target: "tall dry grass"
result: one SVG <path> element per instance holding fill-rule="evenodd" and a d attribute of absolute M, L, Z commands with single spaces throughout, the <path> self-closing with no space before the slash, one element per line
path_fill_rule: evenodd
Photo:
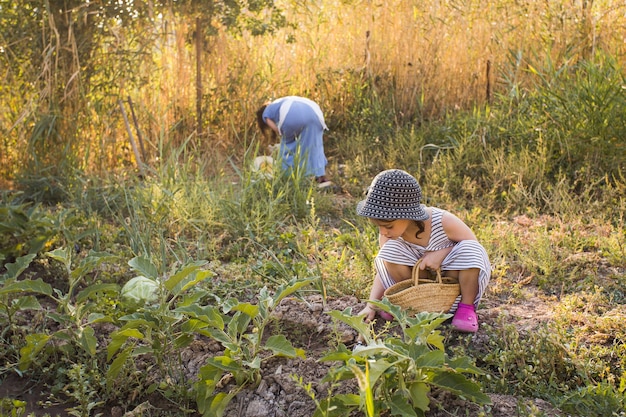
<path fill-rule="evenodd" d="M 74 114 L 58 127 L 76 132 L 58 131 L 58 137 L 71 141 L 70 152 L 80 156 L 80 168 L 90 172 L 105 172 L 135 163 L 117 100 L 132 98 L 151 164 L 165 158 L 170 148 L 186 143 L 198 157 L 215 161 L 206 165 L 218 172 L 224 169 L 226 155 L 240 157 L 253 141 L 260 138 L 254 124 L 254 110 L 265 100 L 289 94 L 306 95 L 320 102 L 332 128 L 346 126 L 354 117 L 354 107 L 369 107 L 373 102 L 390 111 L 384 115 L 394 125 L 419 122 L 484 103 L 496 94 L 517 95 L 531 80 L 530 67 L 555 66 L 589 57 L 598 49 L 609 51 L 622 64 L 626 53 L 626 4 L 617 0 L 567 0 L 542 2 L 510 0 L 484 2 L 476 0 L 431 0 L 413 3 L 399 0 L 361 1 L 286 1 L 278 2 L 293 24 L 270 36 L 257 37 L 223 32 L 204 40 L 201 66 L 204 120 L 203 135 L 196 137 L 196 52 L 193 45 L 195 16 L 168 15 L 129 28 L 107 20 L 108 30 L 100 39 L 92 54 L 94 72 L 89 74 L 89 81 L 74 71 L 56 91 L 71 91 L 77 102 L 69 107 Z M 7 150 L 23 148 L 32 139 L 33 125 L 42 120 L 40 114 L 50 109 L 30 105 L 40 93 L 48 91 L 53 77 L 37 78 L 39 87 L 11 100 L 22 101 L 24 111 L 2 122 L 2 129 L 8 136 L 3 163 L 10 167 L 24 166 L 29 156 Z M 60 39 L 53 28 L 59 23 L 48 19 L 39 33 L 44 45 L 69 51 L 76 49 L 75 39 Z M 54 68 L 51 54 L 43 59 L 44 68 Z M 357 122 L 378 123 L 375 114 Z M 13 170 L 3 167 L 1 173 L 10 177 Z"/>
<path fill-rule="evenodd" d="M 495 2 L 467 1 L 439 1 L 413 2 L 389 1 L 365 1 L 283 2 L 288 17 L 296 26 L 284 29 L 270 37 L 233 36 L 223 33 L 207 42 L 203 62 L 206 110 L 211 142 L 227 148 L 254 131 L 253 110 L 265 100 L 289 94 L 307 95 L 321 102 L 326 113 L 341 119 L 356 99 L 348 83 L 361 79 L 371 79 L 376 94 L 393 97 L 389 103 L 397 113 L 398 123 L 421 118 L 441 117 L 448 112 L 482 103 L 495 93 L 508 94 L 528 82 L 528 65 L 541 66 L 550 61 L 554 65 L 587 57 L 599 48 L 611 51 L 623 61 L 626 46 L 620 34 L 626 26 L 626 5 L 617 1 L 591 1 L 524 2 L 509 0 Z M 138 91 L 141 102 L 150 103 L 149 108 L 159 110 L 161 123 L 170 126 L 182 118 L 190 123 L 195 96 L 194 83 L 194 52 L 183 41 L 192 29 L 183 21 L 168 20 L 168 26 L 173 28 L 167 45 L 161 45 L 159 77 L 160 95 L 149 89 Z M 188 132 L 194 127 L 185 123 L 182 129 Z"/>

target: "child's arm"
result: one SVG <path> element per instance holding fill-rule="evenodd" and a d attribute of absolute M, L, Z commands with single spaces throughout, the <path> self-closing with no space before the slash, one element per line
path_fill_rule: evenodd
<path fill-rule="evenodd" d="M 266 120 L 265 118 L 265 122 L 279 137 L 280 135 L 280 133 L 278 128 L 275 122 L 271 119 L 267 118 Z"/>
<path fill-rule="evenodd" d="M 455 242 L 459 242 L 465 240 L 478 240 L 473 232 L 463 221 L 453 214 L 448 212 L 444 212 L 442 219 L 442 223 L 443 229 L 450 240 Z"/>
<path fill-rule="evenodd" d="M 378 301 L 382 299 L 384 294 L 384 288 L 381 281 L 377 273 L 376 275 L 370 293 L 369 300 L 374 300 Z M 364 321 L 368 322 L 374 319 L 377 309 L 373 304 L 367 303 L 365 308 L 358 314 L 364 316 Z"/>
<path fill-rule="evenodd" d="M 376 273 L 370 293 L 369 300 L 375 300 L 377 301 L 382 300 L 384 293 L 384 288 L 380 279 L 378 273 Z M 377 309 L 373 304 L 367 303 L 365 307 L 358 315 L 364 316 L 364 320 L 368 322 L 374 319 L 376 314 Z M 379 247 L 382 247 L 388 238 L 379 233 Z"/>
<path fill-rule="evenodd" d="M 463 240 L 477 240 L 477 239 L 473 232 L 463 221 L 453 214 L 446 211 L 443 215 L 442 220 L 442 224 L 444 231 L 449 239 L 455 242 L 459 242 Z M 426 252 L 422 258 L 419 267 L 422 270 L 428 269 L 435 270 L 439 269 L 443 261 L 453 248 L 449 247 L 439 250 Z"/>

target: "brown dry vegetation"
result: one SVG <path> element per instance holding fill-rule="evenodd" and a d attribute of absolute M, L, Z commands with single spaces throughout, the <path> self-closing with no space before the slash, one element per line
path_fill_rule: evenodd
<path fill-rule="evenodd" d="M 190 138 L 193 149 L 210 159 L 219 150 L 218 164 L 206 164 L 220 171 L 224 155 L 238 154 L 256 138 L 252 113 L 266 99 L 288 94 L 304 95 L 320 101 L 332 128 L 345 128 L 356 122 L 355 111 L 366 96 L 375 104 L 392 107 L 393 119 L 384 122 L 393 125 L 439 118 L 456 110 L 469 109 L 497 94 L 516 95 L 532 80 L 534 69 L 555 68 L 592 56 L 598 50 L 610 51 L 621 63 L 626 53 L 622 35 L 626 27 L 623 3 L 616 1 L 581 1 L 535 2 L 505 0 L 494 2 L 470 1 L 335 1 L 316 2 L 279 2 L 292 26 L 261 37 L 222 31 L 203 40 L 200 67 L 204 121 L 202 137 L 196 137 L 196 51 L 194 45 L 195 15 L 153 15 L 153 21 L 139 20 L 121 27 L 109 19 L 100 35 L 94 37 L 88 72 L 78 69 L 83 37 L 79 25 L 80 8 L 51 16 L 32 35 L 42 40 L 38 63 L 9 60 L 4 82 L 14 84 L 3 92 L 3 178 L 12 180 L 21 167 L 29 167 L 31 154 L 18 151 L 33 145 L 39 135 L 57 141 L 57 149 L 49 147 L 50 161 L 56 160 L 56 153 L 66 145 L 87 172 L 105 172 L 134 163 L 117 100 L 131 98 L 146 145 L 148 163 L 167 156 L 168 150 Z M 372 81 L 373 91 L 363 92 L 364 80 Z M 63 49 L 66 55 L 45 52 Z M 335 129 L 338 136 L 348 133 Z M 45 167 L 46 156 L 39 155 Z"/>

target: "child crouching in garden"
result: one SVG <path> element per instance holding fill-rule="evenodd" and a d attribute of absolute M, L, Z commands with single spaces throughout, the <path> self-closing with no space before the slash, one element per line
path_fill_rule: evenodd
<path fill-rule="evenodd" d="M 375 259 L 375 269 L 376 273 L 370 295 L 370 300 L 381 300 L 385 290 L 394 284 L 412 278 L 412 269 L 419 259 L 420 276 L 426 277 L 429 270 L 441 269 L 447 277 L 457 278 L 460 285 L 460 293 L 449 312 L 454 314 L 451 325 L 459 331 L 472 333 L 478 330 L 476 308 L 490 279 L 491 267 L 487 253 L 470 228 L 456 216 L 442 209 L 434 207 L 427 207 L 421 204 L 421 188 L 417 180 L 405 171 L 393 169 L 379 173 L 373 180 L 368 190 L 366 198 L 357 205 L 357 214 L 369 218 L 379 229 L 379 252 Z M 360 313 L 366 321 L 371 321 L 376 316 L 376 307 L 368 302 L 366 306 Z"/>

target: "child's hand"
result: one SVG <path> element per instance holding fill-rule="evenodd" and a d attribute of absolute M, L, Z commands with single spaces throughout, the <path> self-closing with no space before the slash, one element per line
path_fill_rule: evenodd
<path fill-rule="evenodd" d="M 375 317 L 376 313 L 376 308 L 372 305 L 368 303 L 367 303 L 364 309 L 357 315 L 362 316 L 363 316 L 364 321 L 368 323 L 372 321 Z"/>
<path fill-rule="evenodd" d="M 431 270 L 435 271 L 439 269 L 442 263 L 445 258 L 451 251 L 453 247 L 449 247 L 435 251 L 426 251 L 421 260 L 419 266 L 420 270 Z"/>
<path fill-rule="evenodd" d="M 432 257 L 428 257 L 424 256 L 421 260 L 419 267 L 420 270 L 435 271 L 439 269 L 441 265 L 441 263 L 436 261 L 438 260 L 437 259 Z"/>

